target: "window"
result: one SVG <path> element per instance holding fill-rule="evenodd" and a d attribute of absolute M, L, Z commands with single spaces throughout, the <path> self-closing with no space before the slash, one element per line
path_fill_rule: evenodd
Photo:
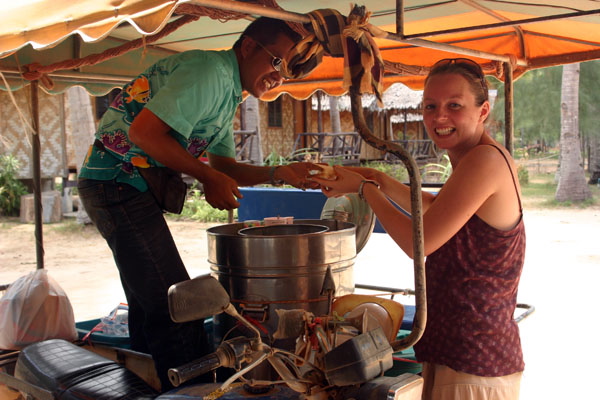
<path fill-rule="evenodd" d="M 282 113 L 281 96 L 272 102 L 268 102 L 268 127 L 282 127 Z"/>

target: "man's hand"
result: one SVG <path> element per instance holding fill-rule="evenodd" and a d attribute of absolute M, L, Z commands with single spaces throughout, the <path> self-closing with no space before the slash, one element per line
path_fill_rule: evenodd
<path fill-rule="evenodd" d="M 239 190 L 237 182 L 229 176 L 211 168 L 212 172 L 208 176 L 204 178 L 202 183 L 206 201 L 213 207 L 222 210 L 228 210 L 236 208 L 240 206 L 240 203 L 236 200 L 243 197 Z"/>
<path fill-rule="evenodd" d="M 300 189 L 319 189 L 319 184 L 312 180 L 313 173 L 310 172 L 323 169 L 316 164 L 305 162 L 299 162 L 277 167 L 274 174 L 274 180 L 281 180 L 288 184 Z"/>

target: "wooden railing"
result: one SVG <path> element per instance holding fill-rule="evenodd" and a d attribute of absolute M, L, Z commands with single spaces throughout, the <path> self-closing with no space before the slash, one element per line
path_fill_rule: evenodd
<path fill-rule="evenodd" d="M 438 150 L 432 140 L 428 139 L 422 140 L 394 140 L 391 142 L 399 144 L 405 148 L 417 162 L 426 162 L 438 160 Z M 398 158 L 391 154 L 387 153 L 384 160 L 393 162 L 395 161 L 399 161 Z"/>
<path fill-rule="evenodd" d="M 299 133 L 295 141 L 293 150 L 294 158 L 298 161 L 305 161 L 304 155 L 312 153 L 316 154 L 319 158 L 311 161 L 324 162 L 331 162 L 335 164 L 348 165 L 358 165 L 360 162 L 360 154 L 362 142 L 360 135 L 356 132 L 343 132 L 339 133 Z"/>
<path fill-rule="evenodd" d="M 259 160 L 252 160 L 252 154 L 253 146 L 259 145 L 258 138 L 256 130 L 235 130 L 234 133 L 234 137 L 236 156 L 236 161 L 244 163 L 255 163 Z"/>

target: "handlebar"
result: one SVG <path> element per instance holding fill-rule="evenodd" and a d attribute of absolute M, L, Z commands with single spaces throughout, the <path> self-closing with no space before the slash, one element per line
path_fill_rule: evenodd
<path fill-rule="evenodd" d="M 169 369 L 168 372 L 168 377 L 173 386 L 177 387 L 183 383 L 220 367 L 239 368 L 242 362 L 252 360 L 255 353 L 263 353 L 265 346 L 258 340 L 241 336 L 223 342 L 216 350 L 215 352 L 207 355 L 178 367 Z"/>
<path fill-rule="evenodd" d="M 217 351 L 178 367 L 169 369 L 168 372 L 168 377 L 172 385 L 176 387 L 187 381 L 216 369 L 222 365 L 222 362 Z"/>

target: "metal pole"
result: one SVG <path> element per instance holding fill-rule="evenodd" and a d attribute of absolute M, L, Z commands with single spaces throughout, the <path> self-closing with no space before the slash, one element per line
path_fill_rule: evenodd
<path fill-rule="evenodd" d="M 317 132 L 319 133 L 323 132 L 323 126 L 322 111 L 322 107 L 321 96 L 320 92 L 316 92 L 318 109 L 318 111 Z"/>
<path fill-rule="evenodd" d="M 412 221 L 413 253 L 415 289 L 416 321 L 409 336 L 391 343 L 394 351 L 398 351 L 410 347 L 420 339 L 425 329 L 427 317 L 425 270 L 423 219 L 423 213 L 421 187 L 421 177 L 415 160 L 405 148 L 394 143 L 384 141 L 374 136 L 367 126 L 364 116 L 361 96 L 356 87 L 352 86 L 350 91 L 352 115 L 355 126 L 361 136 L 366 143 L 377 149 L 392 153 L 404 163 L 409 175 L 411 206 L 410 212 Z"/>
<path fill-rule="evenodd" d="M 404 39 L 395 34 L 387 32 L 385 39 L 393 40 L 413 45 L 416 47 L 421 47 L 454 53 L 462 55 L 498 61 L 506 62 L 510 61 L 510 56 L 492 53 L 454 46 L 442 43 L 434 42 L 422 39 Z M 529 65 L 527 60 L 519 58 L 517 61 L 517 65 L 525 67 Z M 384 52 L 386 49 L 382 49 Z"/>
<path fill-rule="evenodd" d="M 507 62 L 503 64 L 504 70 L 505 71 L 504 78 L 505 107 L 505 147 L 512 156 L 514 149 L 514 113 L 513 92 L 513 70 L 511 64 Z"/>
<path fill-rule="evenodd" d="M 403 0 L 396 0 L 396 32 L 399 37 L 404 37 L 404 13 Z"/>
<path fill-rule="evenodd" d="M 37 269 L 44 269 L 44 260 L 42 218 L 42 203 L 41 180 L 40 155 L 39 117 L 39 100 L 38 81 L 31 81 L 32 125 L 33 130 L 32 137 L 32 154 L 33 176 L 34 206 L 35 228 L 36 251 L 37 265 Z"/>
<path fill-rule="evenodd" d="M 66 117 L 65 112 L 65 93 L 58 94 L 59 104 L 60 132 L 61 158 L 63 173 L 62 177 L 68 180 L 69 172 L 68 164 L 67 147 L 67 136 L 65 120 Z M 63 195 L 65 192 L 66 187 L 64 187 L 67 181 L 63 180 Z"/>

